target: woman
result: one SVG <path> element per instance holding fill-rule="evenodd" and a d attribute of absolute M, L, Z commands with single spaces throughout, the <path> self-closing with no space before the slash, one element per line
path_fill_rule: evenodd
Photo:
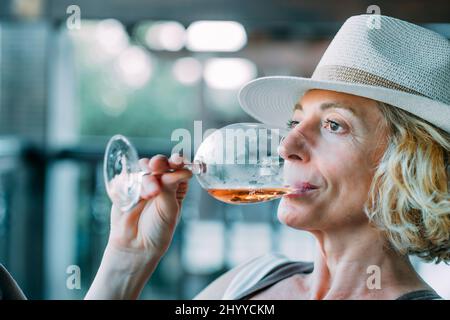
<path fill-rule="evenodd" d="M 262 122 L 279 125 L 287 121 L 290 129 L 280 148 L 280 154 L 285 160 L 286 179 L 301 190 L 283 198 L 278 209 L 279 221 L 295 229 L 310 231 L 318 241 L 314 263 L 293 262 L 277 255 L 269 255 L 254 259 L 227 272 L 197 295 L 196 299 L 437 299 L 441 298 L 417 275 L 407 256 L 416 255 L 428 261 L 450 261 L 450 208 L 448 160 L 450 148 L 450 43 L 433 32 L 403 21 L 380 15 L 380 29 L 371 28 L 367 21 L 374 16 L 362 15 L 347 20 L 329 46 L 311 79 L 288 77 L 271 77 L 254 80 L 242 89 L 239 98 L 244 110 Z M 125 214 L 112 207 L 110 238 L 98 273 L 87 295 L 87 299 L 128 299 L 137 297 L 169 246 L 180 215 L 180 208 L 192 173 L 182 167 L 182 161 L 175 157 L 169 159 L 159 155 L 142 161 L 142 165 L 162 174 L 145 177 L 141 200 L 132 212 Z M 177 169 L 171 173 L 164 173 L 168 168 Z"/>
<path fill-rule="evenodd" d="M 195 297 L 201 299 L 434 299 L 441 298 L 417 275 L 407 256 L 416 255 L 427 261 L 450 262 L 450 206 L 449 185 L 450 116 L 450 43 L 436 33 L 406 22 L 380 15 L 379 28 L 371 28 L 370 20 L 375 16 L 361 15 L 348 19 L 333 40 L 322 58 L 311 79 L 288 77 L 267 77 L 250 82 L 240 92 L 240 103 L 247 112 L 262 122 L 280 125 L 287 121 L 290 131 L 281 146 L 280 153 L 285 161 L 288 182 L 303 189 L 295 194 L 283 197 L 278 209 L 278 220 L 290 227 L 311 232 L 317 240 L 317 251 L 313 263 L 291 262 L 282 257 L 270 255 L 255 259 L 225 273 Z M 113 208 L 111 238 L 100 271 L 87 298 L 135 298 L 168 247 L 179 217 L 180 205 L 185 194 L 190 173 L 182 169 L 172 173 L 162 174 L 161 178 L 147 177 L 141 203 L 131 214 L 123 215 Z M 177 161 L 158 156 L 142 161 L 153 170 L 163 172 L 168 168 L 179 168 Z M 111 284 L 111 290 L 104 290 L 108 279 L 122 279 Z"/>

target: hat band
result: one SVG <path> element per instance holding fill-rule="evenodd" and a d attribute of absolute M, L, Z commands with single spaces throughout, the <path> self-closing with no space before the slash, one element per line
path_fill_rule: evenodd
<path fill-rule="evenodd" d="M 337 81 L 382 87 L 396 90 L 429 98 L 429 97 L 414 90 L 391 81 L 384 78 L 359 69 L 344 66 L 336 65 L 329 65 L 316 68 L 311 78 L 315 80 Z"/>

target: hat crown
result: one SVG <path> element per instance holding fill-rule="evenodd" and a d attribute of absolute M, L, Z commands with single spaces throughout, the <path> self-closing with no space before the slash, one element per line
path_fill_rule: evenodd
<path fill-rule="evenodd" d="M 381 15 L 376 16 L 364 14 L 348 18 L 331 42 L 321 59 L 311 79 L 321 80 L 347 80 L 350 74 L 354 82 L 362 82 L 366 84 L 372 84 L 366 82 L 367 78 L 373 76 L 377 79 L 373 84 L 389 87 L 417 94 L 445 103 L 450 104 L 450 42 L 438 33 L 399 19 Z M 347 75 L 341 79 L 335 74 L 342 73 L 344 69 Z M 374 19 L 379 19 L 377 23 Z"/>

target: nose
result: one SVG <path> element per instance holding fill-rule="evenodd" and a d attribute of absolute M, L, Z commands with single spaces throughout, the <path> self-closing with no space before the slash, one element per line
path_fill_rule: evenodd
<path fill-rule="evenodd" d="M 304 162 L 309 161 L 309 155 L 306 146 L 306 140 L 303 134 L 298 130 L 293 129 L 284 137 L 280 143 L 278 150 L 279 155 L 285 160 L 296 161 L 302 161 Z"/>

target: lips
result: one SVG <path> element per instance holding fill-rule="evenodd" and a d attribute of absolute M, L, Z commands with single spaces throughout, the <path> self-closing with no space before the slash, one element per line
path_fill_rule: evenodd
<path fill-rule="evenodd" d="M 316 186 L 308 182 L 296 182 L 298 183 L 294 183 L 292 187 L 293 189 L 301 191 L 305 191 L 314 189 L 318 189 L 318 186 Z"/>
<path fill-rule="evenodd" d="M 291 189 L 293 189 L 293 191 L 289 194 L 285 196 L 289 197 L 297 197 L 306 195 L 310 193 L 319 188 L 319 187 L 308 182 L 298 182 L 291 185 Z"/>

